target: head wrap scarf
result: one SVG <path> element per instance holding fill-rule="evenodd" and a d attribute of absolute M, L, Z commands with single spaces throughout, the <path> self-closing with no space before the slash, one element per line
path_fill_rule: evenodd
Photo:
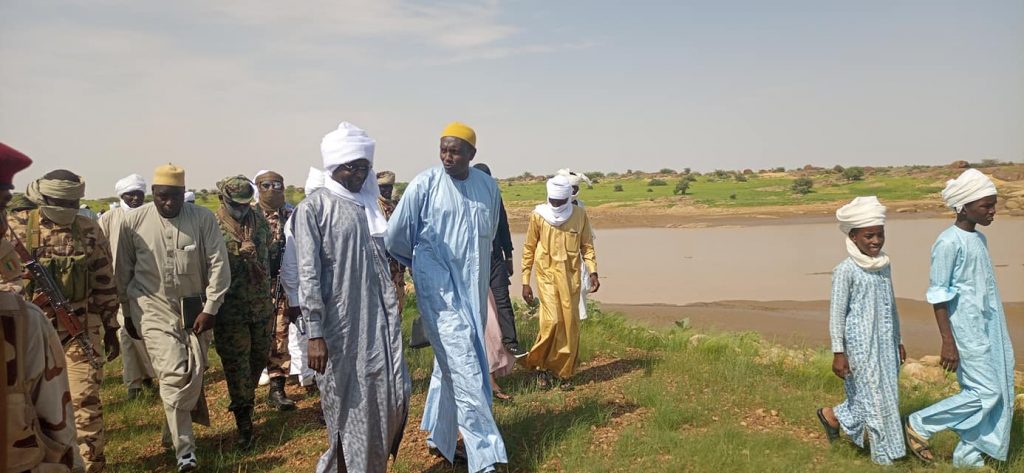
<path fill-rule="evenodd" d="M 132 174 L 117 181 L 114 186 L 115 194 L 119 197 L 128 192 L 141 191 L 145 192 L 146 187 L 146 183 L 143 177 L 138 174 Z"/>
<path fill-rule="evenodd" d="M 367 135 L 365 131 L 348 122 L 342 122 L 337 129 L 325 135 L 321 143 L 321 151 L 325 173 L 324 186 L 332 193 L 363 207 L 371 236 L 383 237 L 387 230 L 387 221 L 380 209 L 377 200 L 380 194 L 376 179 L 369 176 L 376 176 L 372 166 L 375 146 L 375 141 Z M 369 160 L 370 168 L 359 192 L 354 194 L 333 179 L 333 172 L 340 166 L 361 159 Z"/>
<path fill-rule="evenodd" d="M 572 195 L 572 187 L 565 176 L 557 175 L 546 182 L 547 194 L 549 201 L 535 207 L 534 211 L 546 221 L 553 226 L 559 226 L 571 217 L 573 210 L 573 204 L 568 200 Z M 567 201 L 563 205 L 556 207 L 550 203 L 550 199 Z"/>
<path fill-rule="evenodd" d="M 885 225 L 886 207 L 881 204 L 876 196 L 863 196 L 856 198 L 836 211 L 836 217 L 839 222 L 839 229 L 846 236 L 845 241 L 848 254 L 855 264 L 868 271 L 878 271 L 888 266 L 890 262 L 887 254 L 883 251 L 876 257 L 871 257 L 861 252 L 849 235 L 853 229 Z"/>
<path fill-rule="evenodd" d="M 84 197 L 85 181 L 79 177 L 79 182 L 61 179 L 38 179 L 30 183 L 26 190 L 26 197 L 38 206 L 43 216 L 53 222 L 64 226 L 71 225 L 77 215 L 78 208 L 66 208 L 46 204 L 44 197 L 66 200 L 78 200 Z"/>
<path fill-rule="evenodd" d="M 260 185 L 262 182 L 269 181 L 284 182 L 283 176 L 273 171 L 265 170 L 260 170 L 254 176 L 252 182 L 253 189 L 259 197 L 259 203 L 265 210 L 276 210 L 281 208 L 285 203 L 285 195 L 283 189 L 264 192 Z"/>
<path fill-rule="evenodd" d="M 997 195 L 997 190 L 991 179 L 976 169 L 968 169 L 955 179 L 947 181 L 946 186 L 941 195 L 947 206 L 953 209 L 958 213 L 962 210 L 963 206 L 989 196 Z"/>
<path fill-rule="evenodd" d="M 192 191 L 186 191 L 184 195 L 184 201 L 194 203 L 196 199 L 196 194 Z"/>

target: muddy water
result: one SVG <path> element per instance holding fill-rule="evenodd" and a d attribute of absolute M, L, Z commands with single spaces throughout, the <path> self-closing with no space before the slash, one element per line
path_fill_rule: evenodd
<path fill-rule="evenodd" d="M 834 224 L 799 223 L 783 225 L 686 229 L 668 228 L 597 229 L 598 263 L 602 286 L 595 299 L 612 304 L 684 304 L 730 300 L 777 301 L 785 300 L 802 301 L 825 300 L 829 298 L 831 269 L 846 256 L 843 236 Z M 949 219 L 890 220 L 886 228 L 885 249 L 892 259 L 894 284 L 897 297 L 922 301 L 928 282 L 930 249 L 937 235 L 951 224 Z M 1024 219 L 997 218 L 996 222 L 983 230 L 987 237 L 1003 301 L 1024 301 Z M 522 247 L 522 234 L 514 236 L 518 256 Z"/>

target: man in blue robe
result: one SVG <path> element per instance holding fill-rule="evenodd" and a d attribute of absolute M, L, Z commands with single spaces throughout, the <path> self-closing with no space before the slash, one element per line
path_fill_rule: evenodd
<path fill-rule="evenodd" d="M 476 134 L 469 126 L 456 122 L 444 129 L 440 143 L 441 165 L 422 172 L 411 181 L 389 222 L 386 240 L 387 249 L 395 259 L 411 269 L 424 328 L 435 354 L 435 364 L 427 397 L 421 429 L 429 432 L 427 442 L 432 451 L 452 462 L 466 460 L 470 472 L 493 472 L 496 463 L 507 463 L 505 446 L 492 414 L 492 398 L 484 338 L 486 301 L 490 275 L 491 247 L 498 223 L 500 195 L 494 180 L 481 171 L 469 167 L 476 152 Z M 457 451 L 457 437 L 461 433 L 466 451 Z"/>
<path fill-rule="evenodd" d="M 976 230 L 977 225 L 988 226 L 994 219 L 997 194 L 994 184 L 981 172 L 970 168 L 955 180 L 950 180 L 942 194 L 946 204 L 957 212 L 955 224 L 941 233 L 933 247 L 929 286 L 926 297 L 933 307 L 942 338 L 941 365 L 949 371 L 956 371 L 961 389 L 959 393 L 910 415 L 906 429 L 907 440 L 912 452 L 924 461 L 934 460 L 927 441 L 936 433 L 949 428 L 961 437 L 953 453 L 954 467 L 984 467 L 983 454 L 1004 462 L 1007 458 L 1014 401 L 1014 357 L 985 236 Z"/>

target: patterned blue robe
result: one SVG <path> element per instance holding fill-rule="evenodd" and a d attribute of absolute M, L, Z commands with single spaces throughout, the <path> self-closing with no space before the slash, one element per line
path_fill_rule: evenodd
<path fill-rule="evenodd" d="M 843 430 L 855 444 L 863 448 L 866 440 L 870 443 L 872 461 L 881 464 L 888 464 L 906 454 L 899 411 L 898 388 L 900 328 L 891 279 L 891 266 L 877 271 L 869 271 L 859 267 L 848 257 L 834 269 L 830 311 L 830 331 L 833 353 L 846 353 L 851 372 L 844 381 L 847 399 L 833 409 Z"/>
<path fill-rule="evenodd" d="M 941 233 L 932 249 L 930 280 L 926 296 L 929 303 L 947 303 L 950 322 L 959 356 L 957 376 L 961 389 L 959 393 L 911 415 L 909 421 L 913 429 L 927 438 L 942 430 L 951 429 L 961 437 L 954 451 L 954 466 L 980 466 L 984 464 L 982 453 L 1002 461 L 1007 458 L 1014 401 L 1014 358 L 1003 309 L 985 236 L 979 232 L 969 232 L 953 226 Z"/>
<path fill-rule="evenodd" d="M 461 182 L 452 178 L 439 166 L 420 173 L 410 182 L 390 220 L 386 239 L 387 249 L 396 260 L 410 268 L 416 289 L 416 297 L 426 335 L 434 351 L 435 363 L 426 402 L 421 429 L 429 431 L 428 445 L 435 447 L 449 460 L 453 460 L 458 434 L 462 434 L 467 453 L 469 472 L 491 471 L 496 463 L 507 463 L 505 446 L 492 414 L 492 398 L 484 339 L 492 241 L 498 225 L 500 194 L 493 178 L 471 167 L 469 177 Z"/>

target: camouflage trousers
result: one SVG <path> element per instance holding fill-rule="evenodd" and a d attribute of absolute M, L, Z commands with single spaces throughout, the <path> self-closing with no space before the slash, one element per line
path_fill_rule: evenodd
<path fill-rule="evenodd" d="M 276 313 L 272 319 L 270 328 L 272 335 L 272 339 L 267 366 L 266 367 L 269 378 L 284 377 L 289 373 L 291 357 L 288 349 L 289 335 L 289 328 L 290 322 L 285 314 L 284 308 L 280 308 Z"/>
<path fill-rule="evenodd" d="M 236 314 L 227 313 L 223 307 L 216 317 L 214 332 L 216 350 L 222 361 L 230 399 L 228 409 L 233 412 L 246 408 L 253 408 L 255 404 L 255 391 L 260 374 L 267 365 L 271 342 L 270 321 L 266 319 L 259 320 L 245 320 Z"/>
<path fill-rule="evenodd" d="M 94 368 L 83 351 L 77 343 L 72 342 L 65 346 L 65 355 L 70 392 L 74 412 L 79 452 L 83 461 L 86 472 L 99 472 L 105 469 L 105 458 L 104 451 L 106 440 L 100 391 L 104 370 Z M 104 352 L 100 325 L 97 320 L 87 324 L 89 338 L 96 351 L 102 356 Z M 67 333 L 61 330 L 59 334 L 62 339 L 67 338 Z M 89 318 L 94 317 L 90 313 Z"/>

